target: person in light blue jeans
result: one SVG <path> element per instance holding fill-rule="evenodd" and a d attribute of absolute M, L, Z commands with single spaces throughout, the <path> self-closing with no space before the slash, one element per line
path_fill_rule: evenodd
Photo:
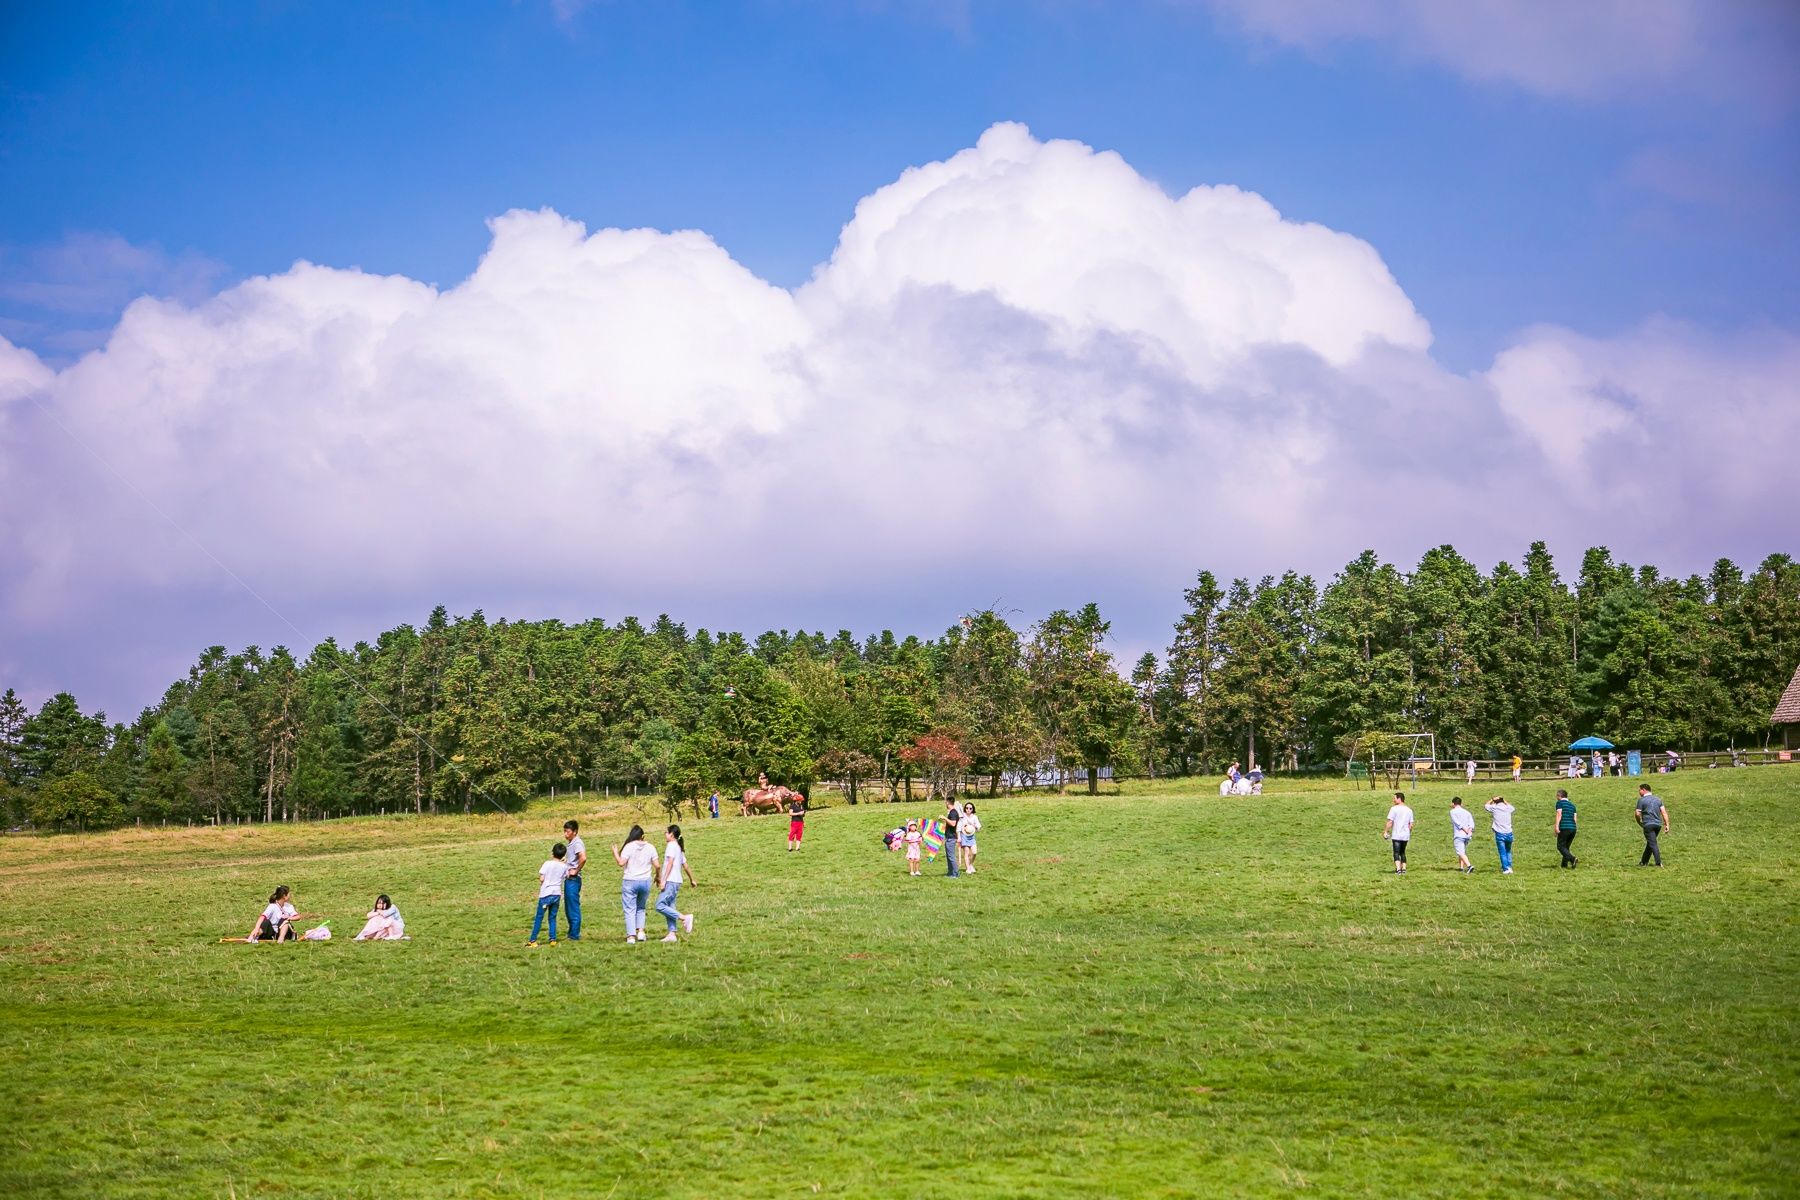
<path fill-rule="evenodd" d="M 690 884 L 695 883 L 685 855 L 685 845 L 679 825 L 669 825 L 666 830 L 666 843 L 661 874 L 662 886 L 656 905 L 656 911 L 664 916 L 667 922 L 667 932 L 663 942 L 677 942 L 676 926 L 679 922 L 686 931 L 692 933 L 694 914 L 683 914 L 676 908 L 676 901 L 684 874 Z"/>
<path fill-rule="evenodd" d="M 1512 873 L 1513 822 L 1514 807 L 1501 796 L 1496 796 L 1484 805 L 1491 817 L 1497 851 L 1503 875 Z"/>
<path fill-rule="evenodd" d="M 643 941 L 648 912 L 652 881 L 655 877 L 658 857 L 654 848 L 644 841 L 642 827 L 633 825 L 623 845 L 613 847 L 614 858 L 623 869 L 621 898 L 627 944 Z"/>

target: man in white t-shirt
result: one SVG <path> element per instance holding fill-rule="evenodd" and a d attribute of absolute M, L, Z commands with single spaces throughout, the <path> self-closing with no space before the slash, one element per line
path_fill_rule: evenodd
<path fill-rule="evenodd" d="M 1460 797 L 1453 797 L 1450 809 L 1450 816 L 1452 827 L 1453 847 L 1458 860 L 1459 870 L 1466 874 L 1472 874 L 1474 868 L 1467 856 L 1467 848 L 1474 831 L 1475 822 L 1472 813 L 1463 806 Z"/>
<path fill-rule="evenodd" d="M 1407 868 L 1406 852 L 1414 819 L 1414 812 L 1406 803 L 1404 793 L 1396 792 L 1385 822 L 1383 836 L 1391 841 L 1395 873 L 1404 874 Z"/>
<path fill-rule="evenodd" d="M 1483 806 L 1491 816 L 1497 851 L 1503 874 L 1512 874 L 1513 819 L 1514 807 L 1501 796 L 1496 796 Z"/>

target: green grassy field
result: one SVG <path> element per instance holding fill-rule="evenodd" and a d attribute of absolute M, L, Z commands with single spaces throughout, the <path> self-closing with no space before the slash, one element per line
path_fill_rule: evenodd
<path fill-rule="evenodd" d="M 773 818 L 688 822 L 697 933 L 681 945 L 624 945 L 611 862 L 589 872 L 584 942 L 526 949 L 537 865 L 567 815 L 581 815 L 599 858 L 633 815 L 625 809 L 535 807 L 525 818 L 364 819 L 296 827 L 0 839 L 0 1194 L 12 1196 L 1087 1196 L 1382 1195 L 1782 1196 L 1800 1189 L 1800 944 L 1793 879 L 1800 768 L 1683 773 L 1661 783 L 1674 818 L 1664 871 L 1638 870 L 1633 781 L 1580 781 L 1580 870 L 1555 870 L 1549 783 L 1507 789 L 1520 808 L 1516 874 L 1500 877 L 1481 813 L 1476 876 L 1451 870 L 1445 786 L 1420 789 L 1412 873 L 1394 878 L 1380 834 L 1387 793 L 1317 788 L 1225 801 L 1203 780 L 1102 797 L 1031 797 L 985 802 L 980 874 L 912 879 L 878 833 L 926 804 L 830 808 L 811 817 L 802 854 L 784 853 L 785 824 Z M 276 882 L 334 920 L 331 944 L 249 947 L 215 942 L 244 931 Z M 379 946 L 348 941 L 378 891 L 394 895 L 417 941 Z"/>

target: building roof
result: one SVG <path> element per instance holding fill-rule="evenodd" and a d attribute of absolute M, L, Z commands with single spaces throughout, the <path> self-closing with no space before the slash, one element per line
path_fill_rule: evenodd
<path fill-rule="evenodd" d="M 1771 724 L 1782 725 L 1793 723 L 1800 723 L 1800 667 L 1797 667 L 1794 676 L 1787 686 L 1771 717 Z"/>

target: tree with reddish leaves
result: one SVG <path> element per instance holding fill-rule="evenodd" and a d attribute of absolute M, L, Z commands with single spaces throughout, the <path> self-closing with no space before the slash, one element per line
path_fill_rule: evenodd
<path fill-rule="evenodd" d="M 945 731 L 939 730 L 919 737 L 910 745 L 900 751 L 901 759 L 924 775 L 928 783 L 931 795 L 946 799 L 954 794 L 958 781 L 973 763 L 970 755 L 964 750 L 956 737 Z"/>

